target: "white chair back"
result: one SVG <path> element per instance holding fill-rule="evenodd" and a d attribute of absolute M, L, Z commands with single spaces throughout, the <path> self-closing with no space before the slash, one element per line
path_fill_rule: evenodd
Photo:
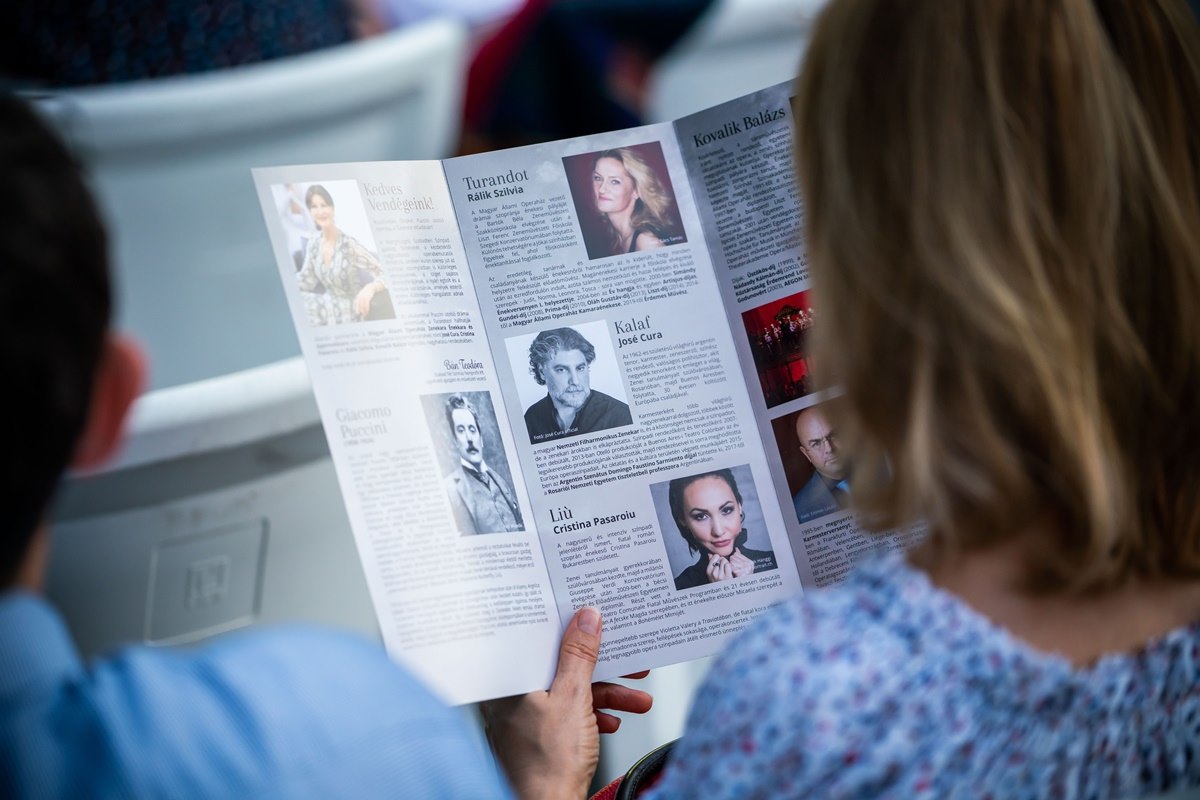
<path fill-rule="evenodd" d="M 47 595 L 62 612 L 80 650 L 88 657 L 129 641 L 160 645 L 192 643 L 251 624 L 297 621 L 325 623 L 379 637 L 378 629 L 304 364 L 298 357 L 214 378 L 150 392 L 137 401 L 126 448 L 115 463 L 93 474 L 70 476 L 62 488 L 53 513 L 54 544 L 47 574 Z"/>
<path fill-rule="evenodd" d="M 250 170 L 256 166 L 449 156 L 457 135 L 466 38 L 461 24 L 435 20 L 367 41 L 259 65 L 205 74 L 75 90 L 38 98 L 39 106 L 73 144 L 88 168 L 111 230 L 120 323 L 148 347 L 153 388 L 139 400 L 122 458 L 98 473 L 68 477 L 53 511 L 54 541 L 46 592 L 63 613 L 82 652 L 92 655 L 121 642 L 187 643 L 258 622 L 307 620 L 378 634 L 351 532 L 284 297 Z"/>
<path fill-rule="evenodd" d="M 76 149 L 88 167 L 113 237 L 120 325 L 136 334 L 149 350 L 154 388 L 178 385 L 283 359 L 299 353 L 250 171 L 252 167 L 302 163 L 439 158 L 450 155 L 458 133 L 466 38 L 464 26 L 448 20 L 434 20 L 372 39 L 276 61 L 209 73 L 77 89 L 37 97 L 38 104 Z"/>
<path fill-rule="evenodd" d="M 813 21 L 826 0 L 718 0 L 687 34 L 655 66 L 650 78 L 647 116 L 650 121 L 671 121 L 768 86 L 792 79 L 798 74 L 801 59 Z"/>

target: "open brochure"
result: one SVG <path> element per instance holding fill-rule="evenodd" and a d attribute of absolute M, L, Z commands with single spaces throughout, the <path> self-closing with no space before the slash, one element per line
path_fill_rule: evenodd
<path fill-rule="evenodd" d="M 780 85 L 671 123 L 441 161 L 334 164 L 259 169 L 255 179 L 384 641 L 390 652 L 450 703 L 470 702 L 549 686 L 561 630 L 577 607 L 595 604 L 605 615 L 598 679 L 709 655 L 759 611 L 801 590 L 837 582 L 863 550 L 903 546 L 916 532 L 867 538 L 844 509 L 853 481 L 820 406 L 831 398 L 811 392 L 806 342 L 822 313 L 809 299 L 806 261 L 799 235 L 804 210 L 792 172 L 790 86 Z"/>

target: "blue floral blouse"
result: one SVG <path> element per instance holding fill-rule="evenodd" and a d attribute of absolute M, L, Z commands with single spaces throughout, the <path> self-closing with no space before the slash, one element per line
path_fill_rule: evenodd
<path fill-rule="evenodd" d="M 925 575 L 894 554 L 859 566 L 842 586 L 797 597 L 769 611 L 730 642 L 697 692 L 684 736 L 675 749 L 662 781 L 648 798 L 762 798 L 1134 798 L 1200 783 L 1200 623 L 1176 630 L 1136 653 L 1106 656 L 1090 668 L 1076 669 L 1065 658 L 1034 650 L 951 595 L 932 586 Z"/>

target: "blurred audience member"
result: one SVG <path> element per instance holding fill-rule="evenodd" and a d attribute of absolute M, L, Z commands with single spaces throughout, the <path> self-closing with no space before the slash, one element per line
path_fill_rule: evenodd
<path fill-rule="evenodd" d="M 653 63 L 671 48 L 711 4 L 713 0 L 661 0 L 653 4 L 635 0 L 528 0 L 497 34 L 483 44 L 471 66 L 468 82 L 463 150 L 468 152 L 547 141 L 625 128 L 642 124 L 644 89 Z"/>
<path fill-rule="evenodd" d="M 512 16 L 522 4 L 522 0 L 357 0 L 366 8 L 370 10 L 385 27 L 395 28 L 423 21 L 430 18 L 450 16 L 461 20 L 476 31 L 501 22 Z"/>
<path fill-rule="evenodd" d="M 14 4 L 9 10 L 12 35 L 0 53 L 0 72 L 11 81 L 49 87 L 66 87 L 121 82 L 234 67 L 311 51 L 350 41 L 355 35 L 354 7 L 342 0 L 115 0 L 44 0 Z"/>

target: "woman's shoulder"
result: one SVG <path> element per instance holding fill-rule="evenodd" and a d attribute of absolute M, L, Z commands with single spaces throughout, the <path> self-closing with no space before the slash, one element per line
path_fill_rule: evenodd
<path fill-rule="evenodd" d="M 707 577 L 703 558 L 696 563 L 690 565 L 681 572 L 675 579 L 675 585 L 677 590 L 691 588 L 707 583 Z"/>
<path fill-rule="evenodd" d="M 635 227 L 631 242 L 631 252 L 664 247 L 666 243 L 664 233 L 657 227 L 648 223 L 644 223 Z"/>
<path fill-rule="evenodd" d="M 823 774 L 853 770 L 863 745 L 887 734 L 889 697 L 894 697 L 896 671 L 915 659 L 904 639 L 890 630 L 889 605 L 897 594 L 884 566 L 883 572 L 857 570 L 840 586 L 794 597 L 769 609 L 728 642 L 696 694 L 686 731 L 664 779 L 663 797 L 687 796 L 686 787 L 713 786 L 715 796 L 740 796 L 766 792 L 791 796 L 821 786 Z"/>
<path fill-rule="evenodd" d="M 840 586 L 799 594 L 766 610 L 727 642 L 696 696 L 707 699 L 693 709 L 716 708 L 710 704 L 731 702 L 739 711 L 729 710 L 730 716 L 739 716 L 748 710 L 748 718 L 772 719 L 788 728 L 821 717 L 823 708 L 832 708 L 855 697 L 864 698 L 884 684 L 883 675 L 895 675 L 898 667 L 913 661 L 914 651 L 921 646 L 897 620 L 906 617 L 912 609 L 899 607 L 905 576 L 888 574 L 892 568 L 905 569 L 902 561 L 889 558 L 855 570 Z M 913 627 L 927 623 L 918 614 Z"/>
<path fill-rule="evenodd" d="M 741 554 L 753 561 L 764 560 L 774 560 L 774 554 L 772 550 L 759 550 L 743 546 L 740 549 Z"/>
<path fill-rule="evenodd" d="M 771 608 L 729 641 L 697 693 L 675 770 L 668 770 L 662 796 L 687 796 L 686 786 L 704 785 L 720 796 L 763 794 L 874 795 L 887 792 L 929 796 L 972 796 L 1003 779 L 1007 796 L 1042 796 L 1046 771 L 1090 757 L 1079 750 L 1081 741 L 1120 742 L 1120 763 L 1095 756 L 1079 778 L 1093 788 L 1112 780 L 1137 788 L 1140 774 L 1160 755 L 1170 761 L 1200 745 L 1200 736 L 1169 719 L 1200 718 L 1200 695 L 1193 678 L 1200 666 L 1200 624 L 1178 630 L 1139 653 L 1105 659 L 1090 670 L 1075 670 L 1066 659 L 1034 651 L 952 595 L 935 587 L 896 553 L 863 563 L 839 587 L 808 592 Z M 1008 759 L 1021 758 L 1030 768 L 1014 768 Z"/>
<path fill-rule="evenodd" d="M 942 596 L 899 554 L 889 554 L 863 562 L 838 586 L 804 592 L 770 608 L 732 638 L 714 664 L 708 683 L 734 688 L 739 702 L 754 710 L 751 715 L 774 720 L 775 726 L 796 731 L 818 724 L 827 735 L 838 729 L 852 737 L 868 734 L 874 723 L 916 697 L 936 706 L 957 690 L 958 680 L 945 677 L 968 673 L 978 653 L 986 652 L 992 644 L 969 633 L 964 636 L 951 599 Z"/>
<path fill-rule="evenodd" d="M 754 652 L 753 661 L 760 653 L 774 652 L 768 663 L 785 672 L 801 661 L 814 665 L 848 659 L 863 668 L 876 660 L 890 661 L 915 646 L 906 637 L 911 628 L 898 622 L 916 615 L 918 629 L 927 630 L 933 621 L 929 615 L 923 614 L 918 599 L 904 594 L 912 578 L 911 571 L 902 558 L 888 556 L 865 563 L 854 569 L 841 585 L 799 594 L 766 611 L 738 635 L 726 653 L 733 654 L 739 651 Z M 756 556 L 774 556 L 770 551 L 753 551 Z M 843 677 L 853 674 L 838 670 Z"/>

